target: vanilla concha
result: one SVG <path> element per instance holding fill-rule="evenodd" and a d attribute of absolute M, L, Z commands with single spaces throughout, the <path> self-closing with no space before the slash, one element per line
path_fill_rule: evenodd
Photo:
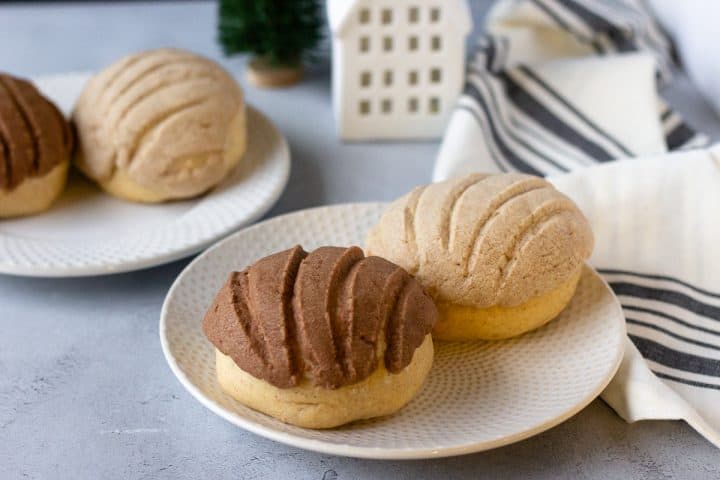
<path fill-rule="evenodd" d="M 381 256 L 399 265 L 415 276 L 436 301 L 440 312 L 440 319 L 433 333 L 434 338 L 455 340 L 507 338 L 536 328 L 558 315 L 573 295 L 585 261 L 592 253 L 593 239 L 589 224 L 572 200 L 541 178 L 522 174 L 472 174 L 442 182 L 418 187 L 389 205 L 378 223 L 369 233 L 366 243 L 367 254 Z"/>
<path fill-rule="evenodd" d="M 79 148 L 76 163 L 80 170 L 111 194 L 133 201 L 155 202 L 192 197 L 204 193 L 224 179 L 240 160 L 246 148 L 245 108 L 242 91 L 233 78 L 215 62 L 189 52 L 173 49 L 159 49 L 127 56 L 103 70 L 88 81 L 77 103 L 72 117 L 78 132 Z"/>

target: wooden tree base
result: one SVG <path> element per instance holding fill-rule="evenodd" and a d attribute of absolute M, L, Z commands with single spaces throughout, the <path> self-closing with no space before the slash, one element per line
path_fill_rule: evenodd
<path fill-rule="evenodd" d="M 303 69 L 301 64 L 293 65 L 272 65 L 265 57 L 253 57 L 248 64 L 246 74 L 247 80 L 253 85 L 260 88 L 280 88 L 296 84 L 301 80 L 303 73 Z"/>

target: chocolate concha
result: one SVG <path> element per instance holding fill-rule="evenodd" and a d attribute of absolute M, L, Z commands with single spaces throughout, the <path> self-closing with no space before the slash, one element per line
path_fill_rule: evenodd
<path fill-rule="evenodd" d="M 306 379 L 315 385 L 333 389 L 366 379 L 382 361 L 390 373 L 400 372 L 411 362 L 414 352 L 423 342 L 437 320 L 437 310 L 432 300 L 413 277 L 401 268 L 380 257 L 365 257 L 360 248 L 321 247 L 309 253 L 297 247 L 265 257 L 241 272 L 232 272 L 204 317 L 203 327 L 207 338 L 224 354 L 230 357 L 243 370 L 280 388 L 295 387 Z"/>
<path fill-rule="evenodd" d="M 474 174 L 419 187 L 389 205 L 377 225 L 370 231 L 366 243 L 367 253 L 381 256 L 399 265 L 414 275 L 437 301 L 482 308 L 493 306 L 514 307 L 551 290 L 576 275 L 582 264 L 592 253 L 593 239 L 589 224 L 575 204 L 546 181 L 537 177 L 515 173 L 494 175 Z"/>
<path fill-rule="evenodd" d="M 5 74 L 0 73 L 0 190 L 12 191 L 27 179 L 35 177 L 43 177 L 61 163 L 68 161 L 72 149 L 73 139 L 69 126 L 62 114 L 51 101 L 46 98 L 28 81 Z"/>

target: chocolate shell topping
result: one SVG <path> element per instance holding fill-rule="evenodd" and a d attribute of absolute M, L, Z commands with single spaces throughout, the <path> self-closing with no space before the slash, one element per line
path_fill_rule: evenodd
<path fill-rule="evenodd" d="M 35 87 L 27 81 L 0 73 L 0 189 L 12 190 L 28 177 L 45 175 L 56 165 L 69 158 L 72 145 L 72 137 L 70 128 L 62 114 L 51 102 L 41 95 Z"/>
<path fill-rule="evenodd" d="M 390 373 L 398 373 L 409 364 L 415 351 L 435 324 L 438 315 L 435 305 L 416 280 L 400 267 L 380 257 L 365 257 L 360 248 L 321 247 L 309 253 L 297 247 L 265 257 L 241 272 L 233 272 L 219 292 L 204 318 L 203 327 L 207 338 L 224 354 L 230 356 L 241 369 L 280 388 L 297 386 L 303 378 L 308 378 L 313 384 L 327 388 L 336 388 L 363 380 L 373 372 L 381 360 Z"/>

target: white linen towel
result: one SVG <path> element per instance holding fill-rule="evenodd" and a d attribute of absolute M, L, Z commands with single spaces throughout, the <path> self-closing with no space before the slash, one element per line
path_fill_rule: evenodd
<path fill-rule="evenodd" d="M 619 158 L 649 155 L 707 144 L 705 136 L 697 134 L 659 98 L 656 85 L 669 81 L 671 74 L 670 45 L 650 15 L 629 0 L 606 2 L 587 0 L 502 0 L 488 13 L 486 37 L 482 38 L 469 64 L 465 89 L 451 118 L 438 157 L 433 175 L 436 180 L 471 171 L 518 171 L 541 175 L 556 174 Z"/>
<path fill-rule="evenodd" d="M 650 419 L 682 419 L 720 448 L 720 267 L 720 145 L 711 148 L 664 154 L 649 158 L 615 162 L 549 178 L 557 188 L 573 198 L 588 218 L 593 228 L 596 248 L 590 262 L 602 275 L 618 297 L 625 313 L 629 338 L 623 362 L 618 373 L 601 396 L 626 421 Z"/>
<path fill-rule="evenodd" d="M 596 249 L 591 259 L 618 296 L 626 314 L 629 337 L 622 367 L 602 397 L 627 421 L 646 419 L 683 419 L 712 442 L 720 447 L 720 245 L 720 228 L 716 219 L 720 206 L 720 161 L 720 148 L 691 150 L 707 143 L 707 139 L 694 131 L 658 97 L 657 87 L 671 78 L 670 44 L 646 10 L 633 0 L 592 1 L 588 0 L 500 0 L 489 13 L 487 31 L 470 63 L 465 90 L 452 116 L 435 165 L 434 181 L 473 171 L 517 171 L 546 176 L 576 201 L 590 220 L 596 236 Z"/>

